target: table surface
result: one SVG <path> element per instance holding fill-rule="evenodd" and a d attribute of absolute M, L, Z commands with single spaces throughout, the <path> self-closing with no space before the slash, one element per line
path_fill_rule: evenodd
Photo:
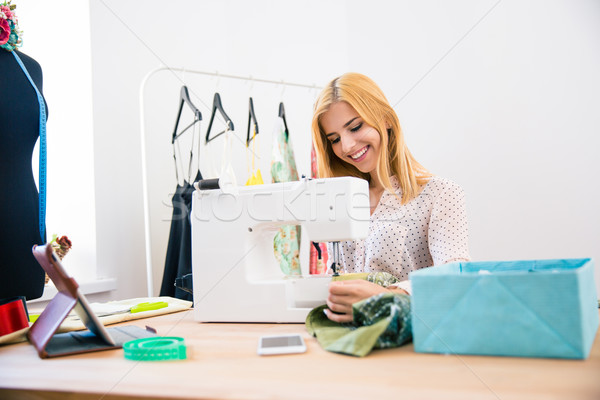
<path fill-rule="evenodd" d="M 142 320 L 128 321 L 123 325 L 152 326 L 162 336 L 184 336 L 188 349 L 188 359 L 183 361 L 139 362 L 125 360 L 121 349 L 41 360 L 32 345 L 23 343 L 0 347 L 0 398 L 65 399 L 74 394 L 83 399 L 178 398 L 213 399 L 253 399 L 262 398 L 307 399 L 383 399 L 387 398 L 430 399 L 435 398 L 458 399 L 528 399 L 600 399 L 600 334 L 596 336 L 590 356 L 585 360 L 576 360 L 425 354 L 415 353 L 411 344 L 399 348 L 373 351 L 370 355 L 360 358 L 327 352 L 307 333 L 303 324 L 224 324 L 195 322 L 191 310 Z M 264 334 L 302 333 L 307 345 L 307 352 L 302 354 L 270 356 L 258 356 L 256 352 L 259 337 Z"/>

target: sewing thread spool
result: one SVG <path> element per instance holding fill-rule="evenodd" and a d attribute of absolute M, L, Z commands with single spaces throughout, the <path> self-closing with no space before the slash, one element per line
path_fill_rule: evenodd
<path fill-rule="evenodd" d="M 0 336 L 6 335 L 28 327 L 29 323 L 22 298 L 10 298 L 6 303 L 0 305 Z"/>

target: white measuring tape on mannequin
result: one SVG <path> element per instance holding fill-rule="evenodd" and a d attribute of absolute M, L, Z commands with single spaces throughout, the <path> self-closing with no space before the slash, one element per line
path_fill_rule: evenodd
<path fill-rule="evenodd" d="M 42 242 L 45 240 L 45 225 L 46 203 L 46 183 L 47 165 L 46 130 L 46 119 L 47 121 L 46 109 L 44 99 L 31 77 L 23 63 L 14 50 L 12 53 L 34 89 L 38 98 L 39 110 L 39 132 L 40 144 L 39 148 L 40 152 L 39 161 L 39 225 L 40 235 Z"/>

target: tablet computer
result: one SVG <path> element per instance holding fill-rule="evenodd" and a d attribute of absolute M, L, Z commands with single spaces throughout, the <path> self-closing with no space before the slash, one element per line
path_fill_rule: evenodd
<path fill-rule="evenodd" d="M 108 344 L 115 346 L 115 341 L 93 311 L 84 295 L 79 289 L 78 285 L 73 278 L 69 275 L 51 246 L 48 244 L 43 246 L 34 246 L 33 253 L 35 257 L 49 276 L 59 292 L 70 298 L 74 298 L 76 302 L 73 309 L 88 330 L 92 332 L 99 338 Z"/>

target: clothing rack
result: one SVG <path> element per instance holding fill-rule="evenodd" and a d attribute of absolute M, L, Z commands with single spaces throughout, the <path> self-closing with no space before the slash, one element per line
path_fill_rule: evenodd
<path fill-rule="evenodd" d="M 302 83 L 289 82 L 282 80 L 279 81 L 259 78 L 255 78 L 251 76 L 243 76 L 219 73 L 218 71 L 212 72 L 188 69 L 180 67 L 172 68 L 174 67 L 160 66 L 148 72 L 143 79 L 140 85 L 139 97 L 140 115 L 142 174 L 144 217 L 146 267 L 147 279 L 147 291 L 148 297 L 154 297 L 154 287 L 151 248 L 150 221 L 149 198 L 147 168 L 146 141 L 145 118 L 144 96 L 147 83 L 152 76 L 162 71 L 167 71 L 177 75 L 182 84 L 184 84 L 183 80 L 177 73 L 186 73 L 210 76 L 221 78 L 263 83 L 270 84 L 293 87 L 297 87 L 318 90 L 323 88 L 314 84 L 311 85 Z"/>

